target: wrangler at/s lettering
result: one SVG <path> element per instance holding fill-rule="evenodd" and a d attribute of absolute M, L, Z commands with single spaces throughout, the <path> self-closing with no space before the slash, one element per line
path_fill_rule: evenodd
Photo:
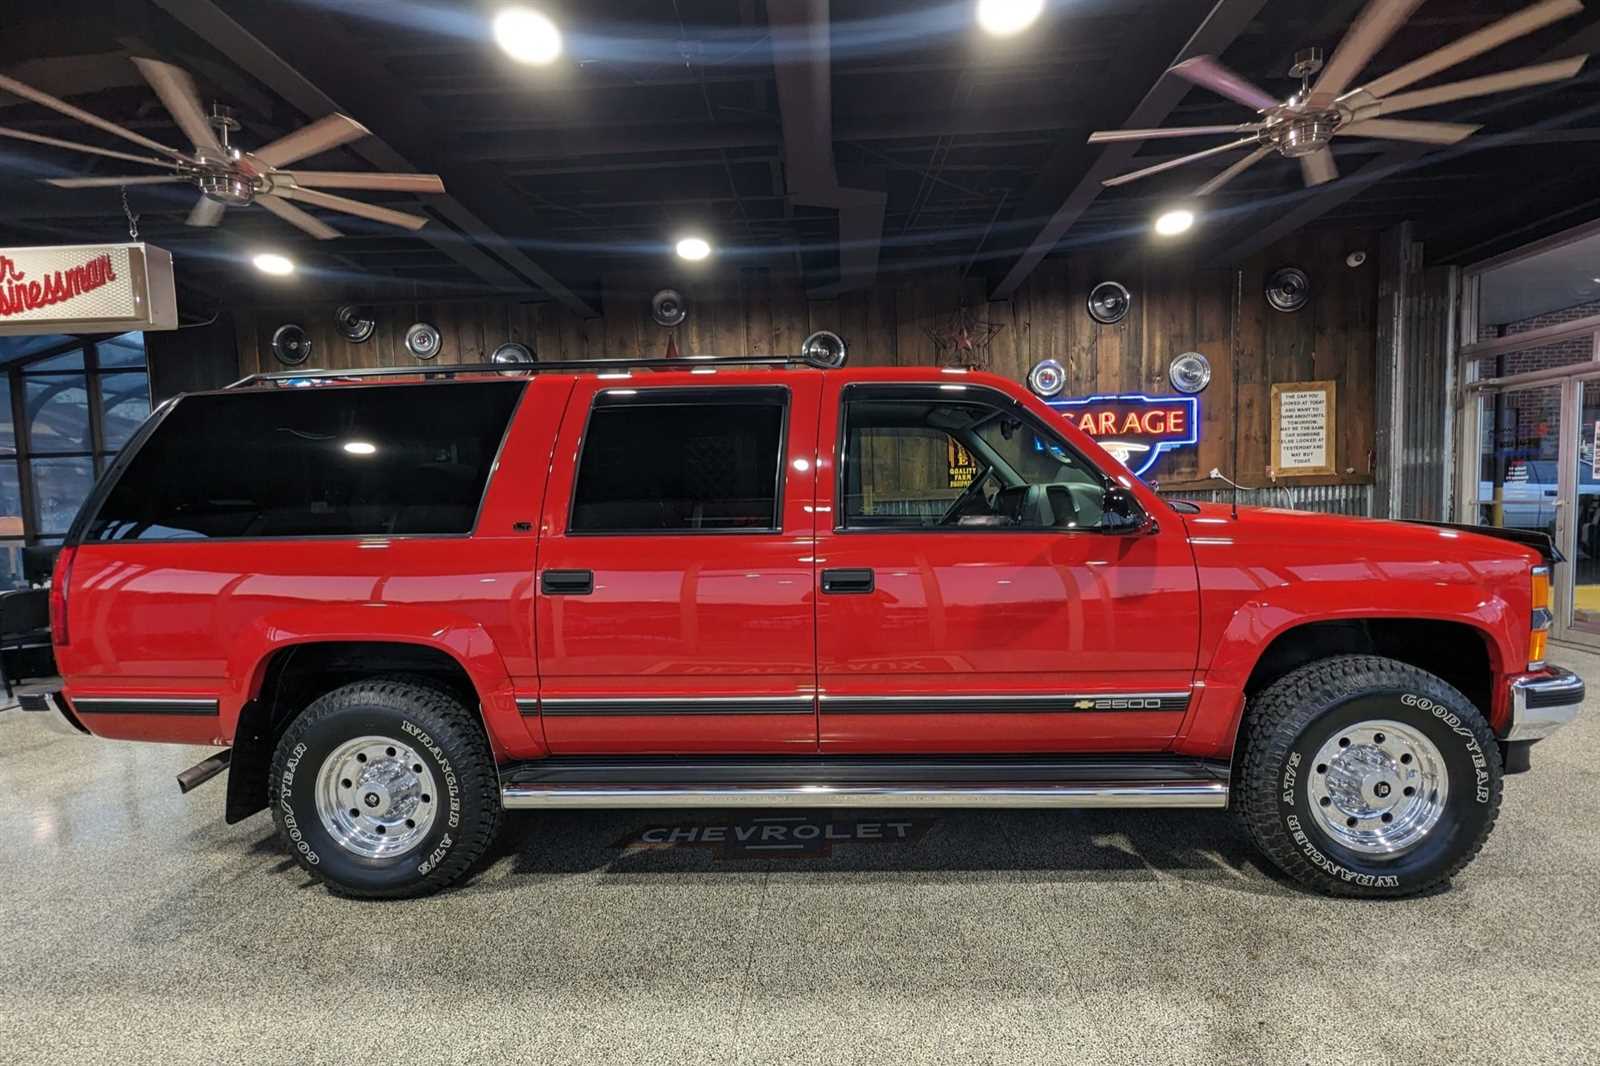
<path fill-rule="evenodd" d="M 1268 859 L 1311 890 L 1350 896 L 1407 896 L 1449 881 L 1484 845 L 1498 815 L 1504 774 L 1528 768 L 1528 748 L 1573 717 L 1583 682 L 1542 659 L 1554 547 L 1537 535 L 1165 501 L 1096 443 L 1092 428 L 998 376 L 945 368 L 826 369 L 774 357 L 700 364 L 645 359 L 269 375 L 163 405 L 98 483 L 65 539 L 48 594 L 57 677 L 25 685 L 21 703 L 74 735 L 233 747 L 188 776 L 189 786 L 226 769 L 229 820 L 269 810 L 295 861 L 339 894 L 386 898 L 428 894 L 465 877 L 490 846 L 505 809 L 741 807 L 740 822 L 656 831 L 639 844 L 811 846 L 837 830 L 795 809 L 955 807 L 1231 809 Z"/>

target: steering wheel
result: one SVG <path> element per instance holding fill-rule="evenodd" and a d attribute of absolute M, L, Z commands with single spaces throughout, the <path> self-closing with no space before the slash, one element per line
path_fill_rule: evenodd
<path fill-rule="evenodd" d="M 942 526 L 951 523 L 953 519 L 959 517 L 963 506 L 973 497 L 981 493 L 982 484 L 989 472 L 986 468 L 981 474 L 976 474 L 965 490 L 961 493 L 943 513 L 936 524 Z"/>

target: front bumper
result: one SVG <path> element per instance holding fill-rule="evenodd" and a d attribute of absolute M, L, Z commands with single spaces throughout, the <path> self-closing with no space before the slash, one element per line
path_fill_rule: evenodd
<path fill-rule="evenodd" d="M 1545 738 L 1574 719 L 1585 696 L 1585 684 L 1578 675 L 1558 667 L 1551 667 L 1540 674 L 1519 677 L 1511 682 L 1511 720 L 1509 729 L 1502 739 L 1508 742 L 1533 741 Z"/>
<path fill-rule="evenodd" d="M 89 735 L 89 731 L 82 726 L 64 699 L 60 679 L 53 679 L 17 686 L 15 692 L 20 709 L 38 715 L 37 721 L 53 731 L 64 735 L 79 736 Z"/>

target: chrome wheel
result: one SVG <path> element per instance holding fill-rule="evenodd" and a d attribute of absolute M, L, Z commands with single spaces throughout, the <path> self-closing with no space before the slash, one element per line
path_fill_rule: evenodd
<path fill-rule="evenodd" d="M 1341 845 L 1362 854 L 1394 856 L 1416 847 L 1440 820 L 1448 796 L 1449 776 L 1439 749 L 1420 731 L 1393 720 L 1372 720 L 1341 729 L 1319 748 L 1305 776 L 1311 809 L 1326 834 Z"/>
<path fill-rule="evenodd" d="M 316 810 L 325 829 L 340 847 L 363 858 L 379 859 L 397 856 L 417 847 L 432 827 L 439 799 L 432 772 L 414 750 L 398 740 L 376 736 L 364 736 L 346 742 L 329 755 L 318 772 L 315 793 Z"/>

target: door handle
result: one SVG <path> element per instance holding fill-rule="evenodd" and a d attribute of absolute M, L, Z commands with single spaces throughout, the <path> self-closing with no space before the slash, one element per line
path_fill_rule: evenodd
<path fill-rule="evenodd" d="M 840 595 L 849 594 L 869 594 L 875 590 L 875 575 L 873 569 L 863 568 L 841 568 L 839 569 L 826 569 L 821 572 L 821 588 L 824 593 Z"/>
<path fill-rule="evenodd" d="M 592 593 L 594 588 L 594 571 L 585 569 L 580 570 L 574 569 L 567 570 L 547 569 L 541 573 L 541 591 L 548 595 L 587 595 Z"/>

